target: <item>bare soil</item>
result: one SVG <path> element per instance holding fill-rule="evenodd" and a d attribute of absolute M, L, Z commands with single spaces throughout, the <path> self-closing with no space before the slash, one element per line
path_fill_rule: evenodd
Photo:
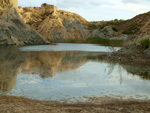
<path fill-rule="evenodd" d="M 96 99 L 95 98 L 93 102 L 77 103 L 73 104 L 63 103 L 54 102 L 40 101 L 28 99 L 22 97 L 6 96 L 0 96 L 0 113 L 150 113 L 150 101 L 146 101 L 130 100 L 127 101 L 123 100 L 119 100 L 111 101 L 113 100 L 108 98 L 109 101 L 106 101 L 102 103 L 95 102 L 95 100 L 99 101 Z M 105 100 L 107 100 L 106 97 Z"/>

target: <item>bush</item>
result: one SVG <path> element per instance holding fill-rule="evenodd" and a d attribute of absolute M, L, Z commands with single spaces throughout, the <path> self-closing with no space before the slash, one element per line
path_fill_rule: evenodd
<path fill-rule="evenodd" d="M 112 27 L 113 30 L 117 32 L 118 32 L 118 29 L 116 27 Z"/>
<path fill-rule="evenodd" d="M 104 28 L 103 24 L 102 26 L 101 24 L 99 27 L 100 30 Z"/>
<path fill-rule="evenodd" d="M 103 42 L 107 43 L 111 41 L 110 40 L 105 38 L 95 37 L 90 37 L 85 40 L 88 42 L 98 42 L 96 43 L 100 42 L 105 43 Z"/>
<path fill-rule="evenodd" d="M 145 38 L 141 40 L 140 43 L 142 47 L 142 48 L 146 49 L 150 47 L 150 38 Z"/>
<path fill-rule="evenodd" d="M 128 28 L 121 33 L 126 34 L 134 34 L 139 31 L 140 25 L 141 24 L 135 23 L 131 23 L 128 27 Z"/>
<path fill-rule="evenodd" d="M 114 19 L 114 21 L 120 21 L 118 19 Z"/>
<path fill-rule="evenodd" d="M 99 28 L 97 26 L 93 24 L 89 24 L 88 27 L 89 30 L 94 30 Z"/>
<path fill-rule="evenodd" d="M 132 34 L 132 31 L 130 30 L 126 30 L 121 33 L 123 34 Z"/>
<path fill-rule="evenodd" d="M 118 45 L 118 46 L 123 44 L 123 40 L 118 40 L 105 38 L 97 37 L 90 37 L 88 38 L 87 38 L 85 42 L 91 43 L 95 43 L 107 45 Z"/>

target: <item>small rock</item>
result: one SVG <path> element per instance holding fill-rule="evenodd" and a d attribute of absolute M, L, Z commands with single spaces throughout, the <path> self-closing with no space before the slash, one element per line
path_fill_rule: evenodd
<path fill-rule="evenodd" d="M 121 60 L 120 56 L 118 59 L 119 60 Z"/>
<path fill-rule="evenodd" d="M 132 59 L 135 59 L 135 56 L 131 56 Z"/>

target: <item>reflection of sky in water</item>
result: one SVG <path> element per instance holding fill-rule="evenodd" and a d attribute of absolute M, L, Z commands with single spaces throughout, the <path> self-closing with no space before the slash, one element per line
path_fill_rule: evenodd
<path fill-rule="evenodd" d="M 17 80 L 17 84 L 13 89 L 9 95 L 12 95 L 23 96 L 35 99 L 44 100 L 60 100 L 72 98 L 83 97 L 97 97 L 110 96 L 114 97 L 135 98 L 143 99 L 150 98 L 150 89 L 149 91 L 150 82 L 148 81 L 143 80 L 138 76 L 134 76 L 126 72 L 121 66 L 117 65 L 115 65 L 113 71 L 109 72 L 111 68 L 108 63 L 104 63 L 93 61 L 89 61 L 77 69 L 63 72 L 56 72 L 56 74 L 54 77 L 50 78 L 43 79 L 38 75 L 26 74 L 22 73 L 18 76 Z"/>
<path fill-rule="evenodd" d="M 25 51 L 81 51 L 96 52 L 111 52 L 115 50 L 119 50 L 119 47 L 114 47 L 102 46 L 95 44 L 75 44 L 63 43 L 59 43 L 56 45 L 45 45 L 33 46 L 29 46 L 21 47 L 20 50 Z"/>

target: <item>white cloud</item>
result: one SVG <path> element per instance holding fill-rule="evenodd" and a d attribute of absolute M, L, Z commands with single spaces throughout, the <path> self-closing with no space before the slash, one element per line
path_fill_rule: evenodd
<path fill-rule="evenodd" d="M 101 2 L 100 2 L 97 0 L 91 0 L 91 4 L 95 6 L 101 6 L 102 5 Z"/>
<path fill-rule="evenodd" d="M 143 4 L 131 3 L 134 1 L 138 2 L 140 0 L 130 0 L 130 2 L 126 3 L 125 3 L 121 1 L 117 2 L 119 1 L 113 1 L 113 0 L 110 2 L 114 5 L 105 5 L 105 7 L 110 7 L 118 9 L 123 10 L 129 11 L 130 14 L 130 11 L 135 11 L 133 12 L 141 13 L 146 12 L 150 10 L 149 4 Z M 129 0 L 125 0 L 127 1 Z"/>
<path fill-rule="evenodd" d="M 85 0 L 60 0 L 56 2 L 56 5 L 61 8 L 69 8 L 73 7 L 78 8 L 83 6 L 84 3 L 85 5 Z"/>
<path fill-rule="evenodd" d="M 139 3 L 141 1 L 139 0 L 122 0 L 122 2 L 127 3 Z"/>
<path fill-rule="evenodd" d="M 123 3 L 133 3 L 140 4 L 148 2 L 150 2 L 150 0 L 122 0 Z"/>

